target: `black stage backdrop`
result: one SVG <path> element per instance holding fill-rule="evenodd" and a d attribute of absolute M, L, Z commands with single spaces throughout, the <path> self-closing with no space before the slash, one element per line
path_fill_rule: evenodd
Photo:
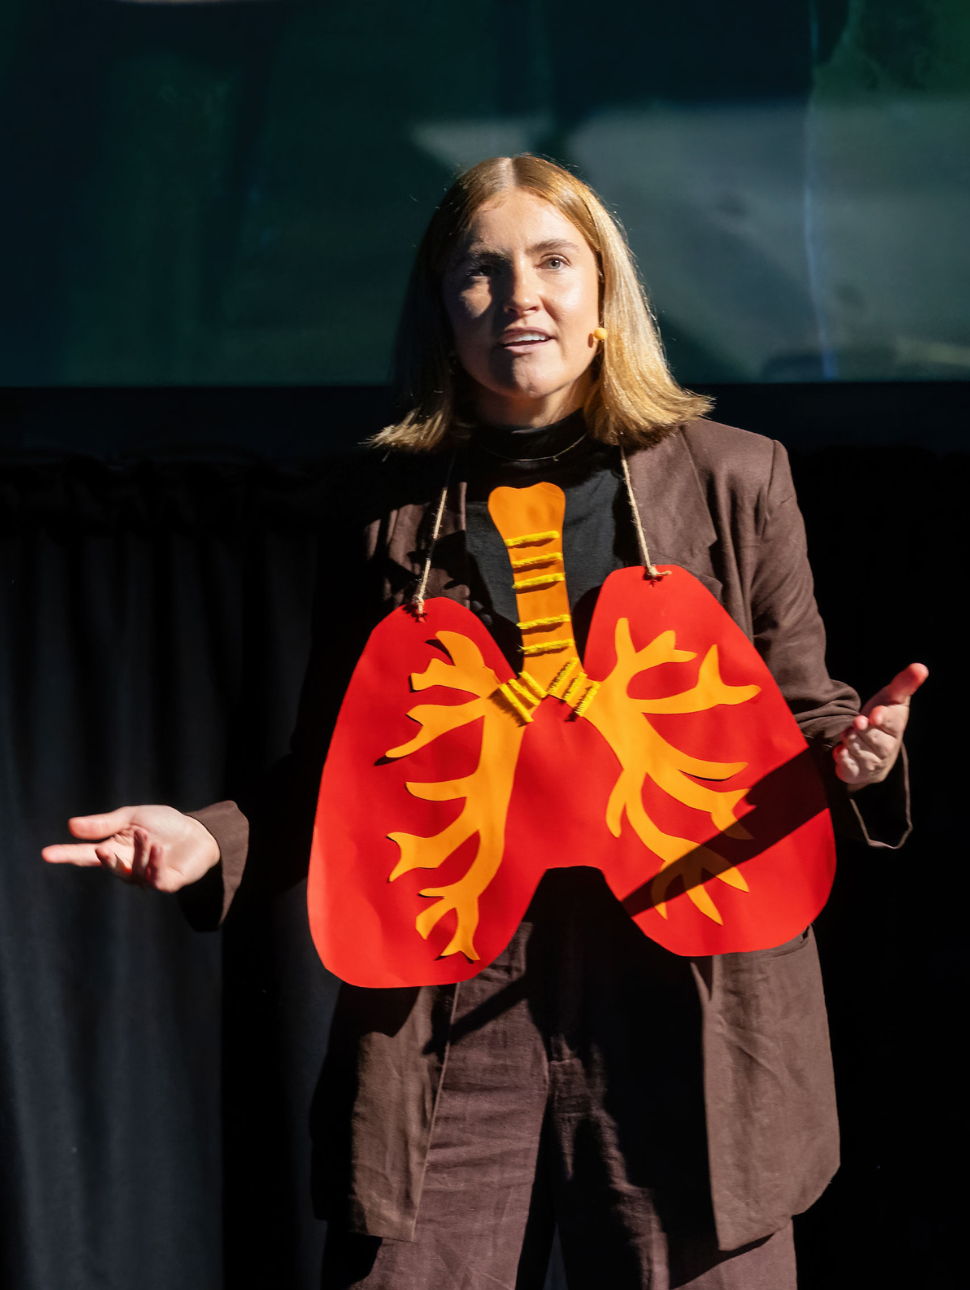
<path fill-rule="evenodd" d="M 0 400 L 8 449 L 2 469 L 3 684 L 0 713 L 0 1070 L 2 1286 L 19 1290 L 310 1290 L 318 1284 L 323 1227 L 310 1213 L 308 1112 L 323 1055 L 336 984 L 315 959 L 305 924 L 302 886 L 246 911 L 217 936 L 192 933 L 174 901 L 83 871 L 43 866 L 39 846 L 65 836 L 64 818 L 129 802 L 164 801 L 186 810 L 234 793 L 285 753 L 307 665 L 315 596 L 340 631 L 341 604 L 325 600 L 341 550 L 321 524 L 340 496 L 347 459 L 333 455 L 379 421 L 380 391 L 185 391 L 22 392 Z M 934 675 L 917 700 L 910 732 L 917 832 L 901 854 L 844 847 L 835 892 L 817 925 L 830 1008 L 844 1140 L 844 1166 L 826 1195 L 797 1225 L 803 1290 L 905 1285 L 957 1286 L 958 1144 L 964 1121 L 957 1024 L 965 997 L 962 785 L 950 771 L 962 725 L 956 672 L 964 582 L 968 458 L 957 447 L 969 404 L 966 387 L 731 387 L 720 391 L 719 418 L 776 435 L 791 448 L 830 645 L 830 669 L 868 694 L 914 657 L 929 663 Z"/>

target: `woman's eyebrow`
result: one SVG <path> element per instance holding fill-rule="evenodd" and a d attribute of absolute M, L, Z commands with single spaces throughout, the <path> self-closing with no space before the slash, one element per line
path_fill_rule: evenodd
<path fill-rule="evenodd" d="M 502 258 L 502 253 L 482 242 L 478 241 L 467 244 L 461 251 L 461 258 L 465 258 L 479 256 L 491 256 L 497 258 Z"/>
<path fill-rule="evenodd" d="M 556 238 L 554 239 L 548 239 L 532 245 L 528 248 L 529 254 L 536 254 L 558 250 L 577 252 L 579 248 L 576 244 L 568 240 Z"/>

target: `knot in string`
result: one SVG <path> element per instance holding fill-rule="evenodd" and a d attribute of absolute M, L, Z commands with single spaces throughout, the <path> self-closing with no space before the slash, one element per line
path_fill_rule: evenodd
<path fill-rule="evenodd" d="M 641 557 L 645 570 L 645 575 L 648 579 L 657 580 L 665 576 L 669 576 L 670 570 L 662 571 L 658 570 L 651 561 L 633 488 L 626 453 L 622 446 L 620 450 L 624 478 L 630 506 L 636 529 Z"/>

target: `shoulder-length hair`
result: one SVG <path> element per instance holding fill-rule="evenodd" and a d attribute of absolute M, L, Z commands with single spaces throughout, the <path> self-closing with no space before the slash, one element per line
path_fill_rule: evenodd
<path fill-rule="evenodd" d="M 711 410 L 712 400 L 679 387 L 669 371 L 659 334 L 625 234 L 592 189 L 564 168 L 531 154 L 485 159 L 458 177 L 433 215 L 418 248 L 399 323 L 395 353 L 395 381 L 404 415 L 373 438 L 376 445 L 414 452 L 432 451 L 456 441 L 472 423 L 468 379 L 453 357 L 451 329 L 442 300 L 442 279 L 477 209 L 512 189 L 522 189 L 548 202 L 580 230 L 596 257 L 600 275 L 601 321 L 609 335 L 593 361 L 593 380 L 583 408 L 590 435 L 602 441 L 630 447 L 652 445 L 674 428 Z"/>

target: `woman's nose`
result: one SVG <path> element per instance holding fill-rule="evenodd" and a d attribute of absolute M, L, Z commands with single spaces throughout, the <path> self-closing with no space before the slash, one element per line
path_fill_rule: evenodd
<path fill-rule="evenodd" d="M 536 308 L 538 304 L 538 296 L 535 275 L 529 267 L 513 266 L 507 278 L 507 293 L 503 306 L 506 312 L 519 316 Z"/>

